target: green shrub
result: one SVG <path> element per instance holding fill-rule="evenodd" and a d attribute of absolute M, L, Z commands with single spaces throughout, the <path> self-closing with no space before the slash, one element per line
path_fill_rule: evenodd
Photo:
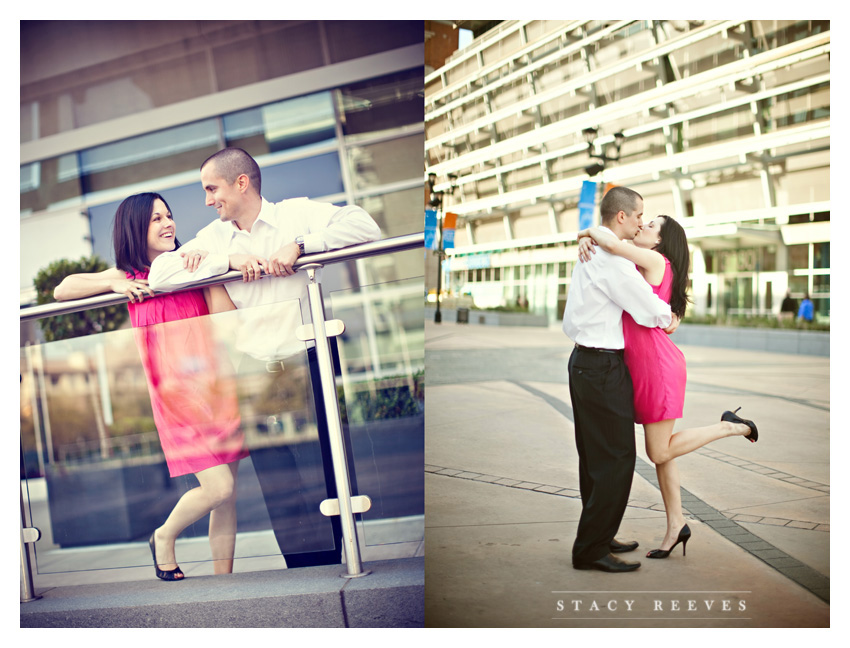
<path fill-rule="evenodd" d="M 52 341 L 77 337 L 118 329 L 128 318 L 129 313 L 125 305 L 121 304 L 40 319 L 39 322 L 46 341 Z M 34 280 L 34 284 L 37 294 L 37 305 L 54 303 L 53 292 L 56 286 L 69 274 L 99 272 L 109 268 L 108 264 L 94 254 L 90 258 L 83 257 L 78 262 L 64 259 L 53 262 L 39 271 Z"/>
<path fill-rule="evenodd" d="M 413 375 L 414 383 L 412 393 L 406 376 L 397 377 L 381 380 L 380 385 L 373 390 L 364 388 L 365 384 L 356 385 L 350 392 L 347 400 L 343 387 L 338 387 L 338 396 L 342 422 L 351 424 L 371 421 L 416 416 L 424 411 L 424 372 L 420 371 Z"/>

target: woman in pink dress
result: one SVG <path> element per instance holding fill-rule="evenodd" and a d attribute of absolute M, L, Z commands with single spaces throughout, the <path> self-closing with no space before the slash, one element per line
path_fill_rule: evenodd
<path fill-rule="evenodd" d="M 176 562 L 175 543 L 179 534 L 190 525 L 210 513 L 209 535 L 215 574 L 232 572 L 236 529 L 236 479 L 239 460 L 248 456 L 241 427 L 234 379 L 217 352 L 217 346 L 206 314 L 235 309 L 222 285 L 155 297 L 147 282 L 150 265 L 159 254 L 179 248 L 172 213 L 160 194 L 144 193 L 125 198 L 117 210 L 113 226 L 113 240 L 117 267 L 98 273 L 68 275 L 54 290 L 56 300 L 77 299 L 110 291 L 128 296 L 131 322 L 147 379 L 154 419 L 171 477 L 194 474 L 201 485 L 184 493 L 162 526 L 156 529 L 149 540 L 156 574 L 160 579 L 172 581 L 185 577 Z M 203 261 L 204 253 L 194 253 L 189 265 L 195 270 Z"/>
<path fill-rule="evenodd" d="M 637 324 L 628 313 L 624 312 L 622 321 L 624 338 L 624 358 L 633 381 L 635 420 L 644 426 L 646 451 L 655 466 L 667 518 L 667 529 L 660 548 L 648 552 L 648 558 L 666 558 L 677 544 L 682 543 L 684 552 L 691 533 L 682 512 L 679 474 L 674 459 L 720 438 L 741 435 L 753 442 L 759 438 L 755 424 L 728 411 L 724 412 L 719 423 L 699 428 L 691 428 L 673 433 L 674 424 L 683 414 L 686 379 L 686 362 L 683 354 L 662 329 L 644 327 Z M 680 223 L 662 214 L 642 228 L 631 243 L 619 240 L 610 233 L 594 228 L 579 233 L 580 244 L 579 255 L 582 261 L 587 260 L 594 244 L 634 262 L 655 293 L 670 304 L 672 313 L 682 319 L 688 302 L 687 291 L 689 253 L 686 235 Z"/>

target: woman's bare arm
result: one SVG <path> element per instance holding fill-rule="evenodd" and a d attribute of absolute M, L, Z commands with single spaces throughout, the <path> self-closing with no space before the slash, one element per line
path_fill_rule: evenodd
<path fill-rule="evenodd" d="M 578 235 L 579 240 L 584 237 L 589 237 L 605 251 L 627 259 L 634 263 L 645 271 L 644 273 L 650 283 L 657 284 L 661 282 L 666 264 L 663 255 L 654 250 L 637 247 L 631 242 L 618 239 L 615 235 L 595 227 L 580 231 Z"/>
<path fill-rule="evenodd" d="M 146 295 L 153 296 L 154 292 L 147 284 L 147 280 L 141 279 L 129 280 L 125 273 L 117 268 L 111 268 L 100 272 L 92 273 L 79 273 L 66 276 L 54 290 L 54 298 L 58 301 L 64 301 L 83 298 L 110 292 L 126 295 L 132 301 L 142 301 Z"/>

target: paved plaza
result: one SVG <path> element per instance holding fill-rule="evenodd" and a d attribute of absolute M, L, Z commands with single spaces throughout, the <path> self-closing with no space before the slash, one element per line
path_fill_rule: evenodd
<path fill-rule="evenodd" d="M 754 445 L 740 438 L 722 439 L 677 460 L 681 477 L 683 505 L 693 535 L 684 557 L 680 545 L 666 561 L 645 559 L 646 551 L 660 545 L 665 529 L 663 506 L 653 467 L 645 452 L 642 426 L 636 426 L 637 464 L 629 504 L 617 538 L 640 541 L 640 549 L 623 557 L 641 560 L 641 569 L 622 575 L 572 569 L 570 554 L 581 506 L 567 367 L 572 344 L 558 329 L 484 326 L 426 322 L 426 625 L 450 627 L 830 627 L 830 484 L 829 461 L 830 422 L 829 357 L 680 345 L 688 361 L 688 384 L 684 415 L 675 430 L 714 423 L 724 411 L 742 407 L 740 414 L 757 422 L 761 438 Z"/>

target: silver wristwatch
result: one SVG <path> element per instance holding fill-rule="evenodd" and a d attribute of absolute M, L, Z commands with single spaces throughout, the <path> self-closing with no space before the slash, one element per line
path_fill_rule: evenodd
<path fill-rule="evenodd" d="M 296 237 L 295 242 L 298 245 L 299 249 L 299 255 L 304 255 L 305 251 L 304 244 L 304 240 L 303 236 L 300 236 Z"/>

